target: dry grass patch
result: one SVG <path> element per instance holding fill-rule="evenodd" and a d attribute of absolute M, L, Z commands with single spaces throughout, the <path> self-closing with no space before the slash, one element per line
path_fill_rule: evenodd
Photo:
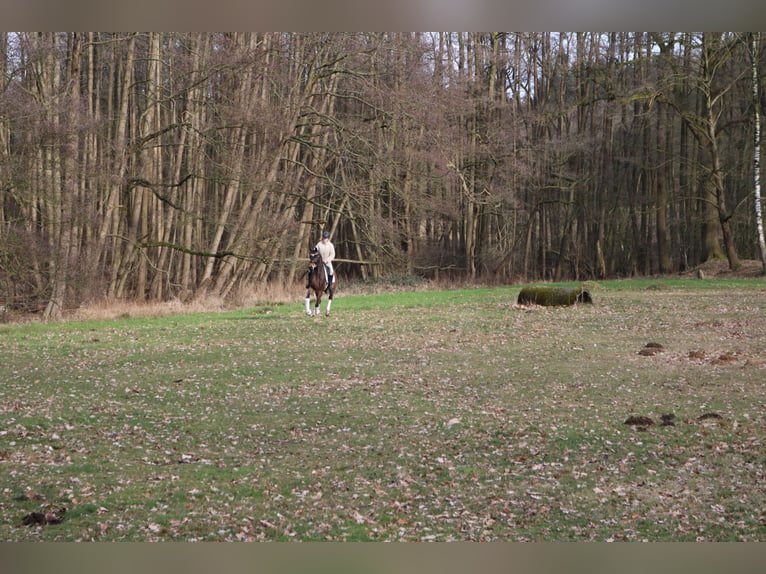
<path fill-rule="evenodd" d="M 227 299 L 209 296 L 193 298 L 183 302 L 179 299 L 161 302 L 144 302 L 109 300 L 83 305 L 68 315 L 69 320 L 93 321 L 132 318 L 152 318 L 188 314 L 218 312 L 236 309 L 285 304 L 294 302 L 299 295 L 300 288 L 294 285 L 289 287 L 274 282 L 253 285 L 239 291 Z"/>

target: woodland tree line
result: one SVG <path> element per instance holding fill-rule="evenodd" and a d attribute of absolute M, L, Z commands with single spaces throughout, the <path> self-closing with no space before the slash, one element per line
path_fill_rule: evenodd
<path fill-rule="evenodd" d="M 741 258 L 762 259 L 757 126 L 763 106 L 764 56 L 758 33 L 50 33 L 1 33 L 0 118 L 0 305 L 44 304 L 50 317 L 84 302 L 106 299 L 161 300 L 209 296 L 228 297 L 258 281 L 292 286 L 302 280 L 309 248 L 324 229 L 332 231 L 342 277 L 364 279 L 398 275 L 494 282 L 585 279 L 677 272 L 719 257 L 736 269 Z"/>

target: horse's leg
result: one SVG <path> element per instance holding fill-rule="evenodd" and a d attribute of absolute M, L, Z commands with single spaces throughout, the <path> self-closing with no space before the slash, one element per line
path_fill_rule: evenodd
<path fill-rule="evenodd" d="M 316 301 L 314 311 L 314 315 L 317 316 L 320 314 L 320 307 L 322 296 L 322 292 L 321 290 L 317 290 L 315 291 L 316 297 Z"/>
<path fill-rule="evenodd" d="M 326 307 L 326 316 L 330 316 L 330 309 L 332 304 L 333 296 L 333 290 L 331 286 L 329 290 L 329 295 Z"/>
<path fill-rule="evenodd" d="M 310 316 L 311 314 L 310 306 L 311 296 L 311 291 L 312 290 L 308 289 L 307 290 L 305 298 L 305 308 L 306 314 Z"/>

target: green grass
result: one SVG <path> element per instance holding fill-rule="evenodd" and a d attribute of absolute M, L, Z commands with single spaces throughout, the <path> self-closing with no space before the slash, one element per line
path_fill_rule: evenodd
<path fill-rule="evenodd" d="M 306 318 L 299 295 L 295 304 L 157 318 L 0 326 L 0 539 L 8 541 L 99 540 L 663 540 L 766 540 L 766 450 L 766 284 L 761 280 L 709 279 L 651 279 L 588 284 L 596 304 L 557 308 L 516 307 L 517 287 L 337 297 L 331 318 Z M 629 415 L 659 416 L 674 412 L 676 426 L 654 425 L 643 431 L 623 424 Z M 62 524 L 31 527 L 21 524 L 25 514 L 67 508 Z M 663 345 L 664 352 L 650 357 L 637 354 L 649 340 Z M 722 419 L 698 420 L 707 412 L 720 413 Z"/>

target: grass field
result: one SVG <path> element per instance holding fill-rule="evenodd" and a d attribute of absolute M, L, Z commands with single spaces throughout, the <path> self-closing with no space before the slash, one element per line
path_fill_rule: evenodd
<path fill-rule="evenodd" d="M 241 310 L 49 324 L 0 325 L 0 541 L 304 540 L 381 541 L 505 540 L 510 541 L 766 541 L 766 283 L 762 280 L 662 279 L 589 284 L 595 304 L 556 308 L 516 306 L 517 287 L 336 296 L 332 317 L 306 318 L 300 293 L 293 304 L 266 304 Z M 648 342 L 662 346 L 652 354 L 644 351 Z"/>

